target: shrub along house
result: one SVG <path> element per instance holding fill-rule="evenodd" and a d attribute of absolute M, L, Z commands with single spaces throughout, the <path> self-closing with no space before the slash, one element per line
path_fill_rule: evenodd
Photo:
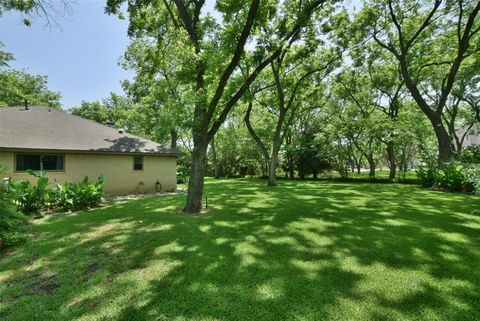
<path fill-rule="evenodd" d="M 61 111 L 45 107 L 5 107 L 0 109 L 0 164 L 7 169 L 1 175 L 15 179 L 36 180 L 27 173 L 28 169 L 45 171 L 50 180 L 56 179 L 59 183 L 78 181 L 86 176 L 94 180 L 102 174 L 105 179 L 105 191 L 110 194 L 124 194 L 176 190 L 176 164 L 178 153 L 175 149 L 169 148 L 149 140 L 129 134 L 120 129 L 104 125 Z"/>

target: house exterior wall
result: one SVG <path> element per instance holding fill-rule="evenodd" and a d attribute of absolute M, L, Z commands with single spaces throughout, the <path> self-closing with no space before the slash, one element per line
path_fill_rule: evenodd
<path fill-rule="evenodd" d="M 478 135 L 468 135 L 464 144 L 465 146 L 463 147 L 474 146 L 480 146 L 480 133 L 476 134 Z"/>
<path fill-rule="evenodd" d="M 466 135 L 465 140 L 463 143 L 463 147 L 474 146 L 480 146 L 480 125 L 477 125 L 470 129 L 470 130 L 468 134 Z M 465 127 L 461 127 L 457 132 L 458 137 L 462 137 L 465 133 L 466 128 Z"/>
<path fill-rule="evenodd" d="M 134 193 L 138 193 L 155 192 L 157 179 L 161 184 L 163 191 L 176 190 L 176 157 L 149 155 L 142 155 L 144 160 L 144 169 L 136 172 L 133 168 L 133 155 L 105 154 L 71 153 L 64 153 L 65 157 L 64 164 L 64 171 L 46 171 L 48 177 L 50 181 L 57 180 L 59 183 L 81 181 L 87 175 L 90 180 L 94 180 L 102 174 L 105 178 L 105 192 L 111 195 L 118 195 Z M 15 152 L 11 151 L 0 151 L 0 164 L 6 167 L 6 171 L 2 173 L 2 177 L 10 177 L 17 180 L 29 180 L 35 183 L 36 179 L 27 173 L 15 171 Z M 34 151 L 30 151 L 29 154 L 38 154 Z M 63 154 L 55 152 L 54 154 Z"/>

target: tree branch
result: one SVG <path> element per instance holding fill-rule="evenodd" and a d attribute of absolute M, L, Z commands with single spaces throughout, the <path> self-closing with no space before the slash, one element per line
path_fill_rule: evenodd
<path fill-rule="evenodd" d="M 191 41 L 197 46 L 198 44 L 197 34 L 195 29 L 194 26 L 192 17 L 189 14 L 186 8 L 185 4 L 183 0 L 174 0 L 176 6 L 179 13 L 180 18 L 183 22 L 183 26 L 187 32 L 189 36 Z"/>
<path fill-rule="evenodd" d="M 178 29 L 180 26 L 172 10 L 170 4 L 166 1 L 168 0 L 163 0 L 164 5 L 166 6 L 167 10 L 175 28 Z"/>
<path fill-rule="evenodd" d="M 261 140 L 254 130 L 250 122 L 250 116 L 253 106 L 253 104 L 251 100 L 250 100 L 248 104 L 248 106 L 246 114 L 244 118 L 244 119 L 247 129 L 255 142 L 261 151 L 262 154 L 266 161 L 266 162 L 270 162 L 270 157 L 267 149 L 265 145 Z"/>
<path fill-rule="evenodd" d="M 244 26 L 240 36 L 239 40 L 235 49 L 234 54 L 229 64 L 222 75 L 220 79 L 215 93 L 208 107 L 207 112 L 207 119 L 211 119 L 213 115 L 214 111 L 218 104 L 224 92 L 225 88 L 232 73 L 239 63 L 244 50 L 244 47 L 249 36 L 256 17 L 260 1 L 261 0 L 253 0 L 249 9 L 247 20 Z"/>

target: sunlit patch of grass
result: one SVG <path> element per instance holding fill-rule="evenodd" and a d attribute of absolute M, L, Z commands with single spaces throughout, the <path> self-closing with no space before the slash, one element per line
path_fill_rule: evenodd
<path fill-rule="evenodd" d="M 480 207 L 479 197 L 431 191 L 408 185 L 356 184 L 280 180 L 277 187 L 265 187 L 265 181 L 253 179 L 207 180 L 206 187 L 210 210 L 200 215 L 177 215 L 185 200 L 185 194 L 124 201 L 100 209 L 66 215 L 55 215 L 35 222 L 32 231 L 33 239 L 0 257 L 0 320 L 24 321 L 31 320 L 272 320 L 480 320 L 480 215 L 474 215 Z"/>

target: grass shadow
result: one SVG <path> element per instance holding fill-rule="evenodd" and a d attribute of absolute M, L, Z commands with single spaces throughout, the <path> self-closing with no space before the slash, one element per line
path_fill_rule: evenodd
<path fill-rule="evenodd" d="M 470 214 L 480 206 L 479 198 L 423 190 L 414 186 L 282 181 L 276 188 L 267 188 L 261 179 L 207 180 L 206 190 L 212 210 L 196 217 L 175 214 L 183 204 L 185 195 L 140 199 L 92 211 L 47 219 L 34 226 L 35 239 L 0 260 L 0 319 L 7 320 L 316 320 L 320 318 L 328 320 L 476 320 L 480 319 L 480 271 L 480 217 Z"/>

